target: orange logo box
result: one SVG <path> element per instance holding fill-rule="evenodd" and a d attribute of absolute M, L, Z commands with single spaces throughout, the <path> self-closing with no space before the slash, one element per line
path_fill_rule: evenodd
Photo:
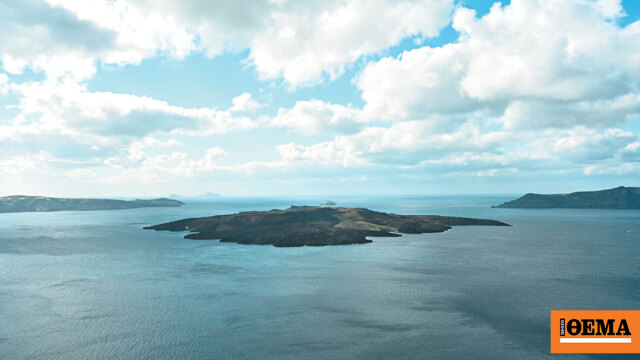
<path fill-rule="evenodd" d="M 640 311 L 636 310 L 622 311 L 607 311 L 551 310 L 551 353 L 640 353 Z"/>

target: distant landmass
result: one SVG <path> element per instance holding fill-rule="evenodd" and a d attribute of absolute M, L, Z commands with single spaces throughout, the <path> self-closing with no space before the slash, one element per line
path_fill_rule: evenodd
<path fill-rule="evenodd" d="M 323 206 L 336 206 L 337 204 L 333 201 L 322 201 L 321 204 Z"/>
<path fill-rule="evenodd" d="M 577 192 L 566 194 L 554 194 L 548 195 L 529 193 L 515 200 L 507 202 L 495 207 L 498 208 L 589 208 L 612 209 L 640 209 L 640 187 L 627 187 L 621 186 L 613 189 L 594 191 Z"/>
<path fill-rule="evenodd" d="M 254 211 L 200 218 L 192 218 L 151 226 L 144 228 L 162 231 L 191 231 L 184 237 L 190 239 L 218 239 L 223 242 L 233 242 L 244 244 L 272 245 L 278 247 L 319 246 L 370 243 L 366 236 L 389 237 L 398 237 L 402 233 L 414 234 L 443 232 L 459 225 L 478 225 L 511 226 L 500 221 L 430 215 L 401 215 L 378 212 L 362 208 L 292 206 L 285 210 Z"/>
<path fill-rule="evenodd" d="M 177 194 L 171 194 L 168 198 L 181 201 L 187 203 L 200 203 L 211 202 L 220 198 L 222 196 L 216 193 L 208 192 L 207 193 L 200 195 L 189 196 L 185 196 Z"/>
<path fill-rule="evenodd" d="M 12 196 L 0 197 L 0 213 L 21 212 L 41 212 L 64 211 L 85 211 L 108 210 L 116 210 L 149 207 L 177 207 L 183 205 L 181 201 L 163 198 L 147 200 L 142 200 L 138 199 L 129 201 L 123 200 L 108 199 L 72 198 L 57 198 L 37 196 L 29 196 L 16 195 Z"/>

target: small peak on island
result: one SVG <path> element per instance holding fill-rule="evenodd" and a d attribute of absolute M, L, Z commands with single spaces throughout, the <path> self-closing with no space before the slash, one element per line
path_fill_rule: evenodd
<path fill-rule="evenodd" d="M 509 201 L 497 206 L 492 206 L 495 208 L 582 208 L 615 209 L 636 209 L 640 208 L 640 187 L 630 187 L 620 186 L 612 189 L 593 191 L 587 191 L 559 194 L 548 194 L 548 195 L 532 193 L 528 193 L 517 199 Z"/>
<path fill-rule="evenodd" d="M 312 208 L 316 208 L 315 206 L 305 205 L 290 205 L 290 206 L 288 209 L 288 210 L 295 211 L 308 209 Z M 271 210 L 274 211 L 280 211 L 282 210 L 276 209 Z"/>

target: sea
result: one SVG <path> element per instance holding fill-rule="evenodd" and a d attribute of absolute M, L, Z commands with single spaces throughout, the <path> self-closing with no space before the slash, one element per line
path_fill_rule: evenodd
<path fill-rule="evenodd" d="M 630 359 L 638 355 L 550 355 L 550 310 L 582 309 L 640 310 L 640 210 L 546 209 L 510 209 L 490 208 L 518 196 L 327 196 L 323 197 L 220 198 L 208 203 L 192 203 L 179 208 L 149 208 L 109 211 L 0 214 L 0 359 Z M 342 205 L 403 214 L 432 214 L 493 219 L 509 223 L 513 227 L 461 226 L 443 233 L 407 235 L 397 238 L 372 238 L 373 244 L 290 248 L 183 239 L 185 233 L 142 230 L 144 226 L 186 218 L 234 213 L 249 210 L 285 209 L 291 205 L 317 205 L 327 199 Z"/>

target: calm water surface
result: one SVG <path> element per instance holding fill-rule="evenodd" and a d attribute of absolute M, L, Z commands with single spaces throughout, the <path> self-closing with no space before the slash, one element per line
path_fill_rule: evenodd
<path fill-rule="evenodd" d="M 640 210 L 493 209 L 489 207 L 514 197 L 391 197 L 331 198 L 342 206 L 361 206 L 377 210 L 408 214 L 437 214 L 489 218 L 509 222 L 514 227 L 459 227 L 442 234 L 406 235 L 400 238 L 374 238 L 372 244 L 313 248 L 279 248 L 181 239 L 183 234 L 140 230 L 144 226 L 183 218 L 320 203 L 325 198 L 289 199 L 222 199 L 216 204 L 196 204 L 175 208 L 87 212 L 0 214 L 0 359 L 212 359 L 418 359 L 549 359 L 549 309 L 640 309 Z M 551 358 L 601 358 L 587 355 L 555 355 Z M 631 358 L 624 355 L 605 358 Z"/>

